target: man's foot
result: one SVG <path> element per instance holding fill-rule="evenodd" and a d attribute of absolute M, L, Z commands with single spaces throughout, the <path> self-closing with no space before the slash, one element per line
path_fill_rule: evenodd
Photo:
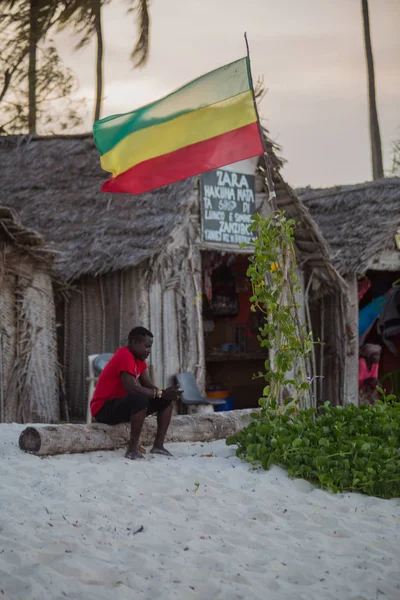
<path fill-rule="evenodd" d="M 163 446 L 159 447 L 154 445 L 150 452 L 151 454 L 155 454 L 167 456 L 172 456 L 172 454 L 166 449 Z"/>
<path fill-rule="evenodd" d="M 132 460 L 140 459 L 144 459 L 144 457 L 137 447 L 128 447 L 128 448 L 125 454 L 125 458 Z"/>

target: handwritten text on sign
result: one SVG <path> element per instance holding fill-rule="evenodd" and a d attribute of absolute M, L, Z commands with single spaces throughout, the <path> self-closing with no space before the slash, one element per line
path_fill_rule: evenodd
<path fill-rule="evenodd" d="M 235 244 L 249 243 L 252 237 L 248 231 L 248 227 L 251 222 L 251 217 L 255 212 L 255 179 L 254 175 L 241 174 L 220 170 L 205 173 L 201 175 L 202 225 L 204 241 Z"/>

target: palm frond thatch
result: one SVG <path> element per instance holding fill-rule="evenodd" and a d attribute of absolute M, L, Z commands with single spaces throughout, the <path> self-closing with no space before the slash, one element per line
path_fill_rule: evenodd
<path fill-rule="evenodd" d="M 0 137 L 0 161 L 4 168 L 0 173 L 0 202 L 13 207 L 22 219 L 62 251 L 55 261 L 56 275 L 65 280 L 76 279 L 83 275 L 99 275 L 133 267 L 162 251 L 172 233 L 183 222 L 197 200 L 199 179 L 194 178 L 141 195 L 105 194 L 99 190 L 107 175 L 100 168 L 97 152 L 91 134 L 74 136 L 30 137 L 6 136 Z M 335 286 L 340 282 L 330 263 L 328 247 L 306 208 L 280 174 L 282 160 L 277 155 L 279 149 L 269 138 L 268 133 L 264 131 L 269 158 L 276 187 L 278 207 L 300 222 L 296 231 L 296 241 L 300 266 L 313 271 L 318 280 Z"/>
<path fill-rule="evenodd" d="M 396 249 L 394 235 L 400 227 L 400 177 L 395 177 L 354 185 L 345 185 L 322 189 L 305 188 L 297 190 L 297 194 L 310 212 L 329 244 L 331 261 L 340 273 L 345 274 L 354 273 L 361 274 L 371 267 L 374 260 L 384 252 Z"/>
<path fill-rule="evenodd" d="M 0 202 L 12 207 L 22 219 L 62 251 L 55 264 L 56 273 L 65 280 L 73 279 L 85 274 L 98 275 L 134 266 L 151 256 L 164 245 L 173 228 L 178 224 L 185 206 L 194 192 L 194 182 L 189 180 L 139 196 L 120 194 L 112 195 L 101 192 L 100 188 L 107 176 L 100 168 L 97 151 L 91 135 L 35 138 L 10 136 L 0 137 L 0 161 L 3 167 L 0 173 L 1 191 Z"/>
<path fill-rule="evenodd" d="M 57 358 L 57 344 L 53 284 L 50 270 L 55 254 L 54 250 L 46 246 L 42 237 L 35 232 L 24 227 L 14 211 L 8 207 L 0 206 L 0 422 L 30 422 L 34 421 L 51 422 L 59 417 L 58 385 L 56 372 Z"/>
<path fill-rule="evenodd" d="M 10 243 L 15 247 L 34 258 L 36 262 L 49 265 L 53 260 L 56 251 L 49 246 L 45 245 L 43 238 L 35 231 L 24 227 L 15 211 L 9 207 L 0 205 L 0 243 Z"/>

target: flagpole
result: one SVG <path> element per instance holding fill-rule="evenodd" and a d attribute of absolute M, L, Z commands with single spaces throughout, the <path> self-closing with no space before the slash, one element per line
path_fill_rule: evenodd
<path fill-rule="evenodd" d="M 249 68 L 249 75 L 253 99 L 254 107 L 256 112 L 258 128 L 264 151 L 265 175 L 264 179 L 267 184 L 268 189 L 269 193 L 269 200 L 274 210 L 277 210 L 276 195 L 272 174 L 272 171 L 268 154 L 267 145 L 266 147 L 265 139 L 261 125 L 257 104 L 255 94 L 251 68 L 250 50 L 246 31 L 244 35 L 247 53 L 248 62 Z"/>

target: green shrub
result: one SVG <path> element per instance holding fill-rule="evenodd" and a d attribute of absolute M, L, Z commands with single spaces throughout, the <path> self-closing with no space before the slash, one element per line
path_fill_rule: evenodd
<path fill-rule="evenodd" d="M 291 477 L 303 478 L 334 492 L 354 491 L 383 498 L 400 497 L 400 404 L 391 405 L 379 402 L 376 406 L 363 406 L 357 407 L 351 404 L 345 407 L 330 407 L 328 402 L 317 412 L 314 408 L 297 411 L 293 407 L 282 413 L 263 410 L 261 414 L 254 417 L 253 422 L 240 433 L 226 440 L 228 445 L 237 445 L 236 455 L 251 463 L 260 464 L 264 469 L 268 469 L 274 464 L 284 467 Z"/>

